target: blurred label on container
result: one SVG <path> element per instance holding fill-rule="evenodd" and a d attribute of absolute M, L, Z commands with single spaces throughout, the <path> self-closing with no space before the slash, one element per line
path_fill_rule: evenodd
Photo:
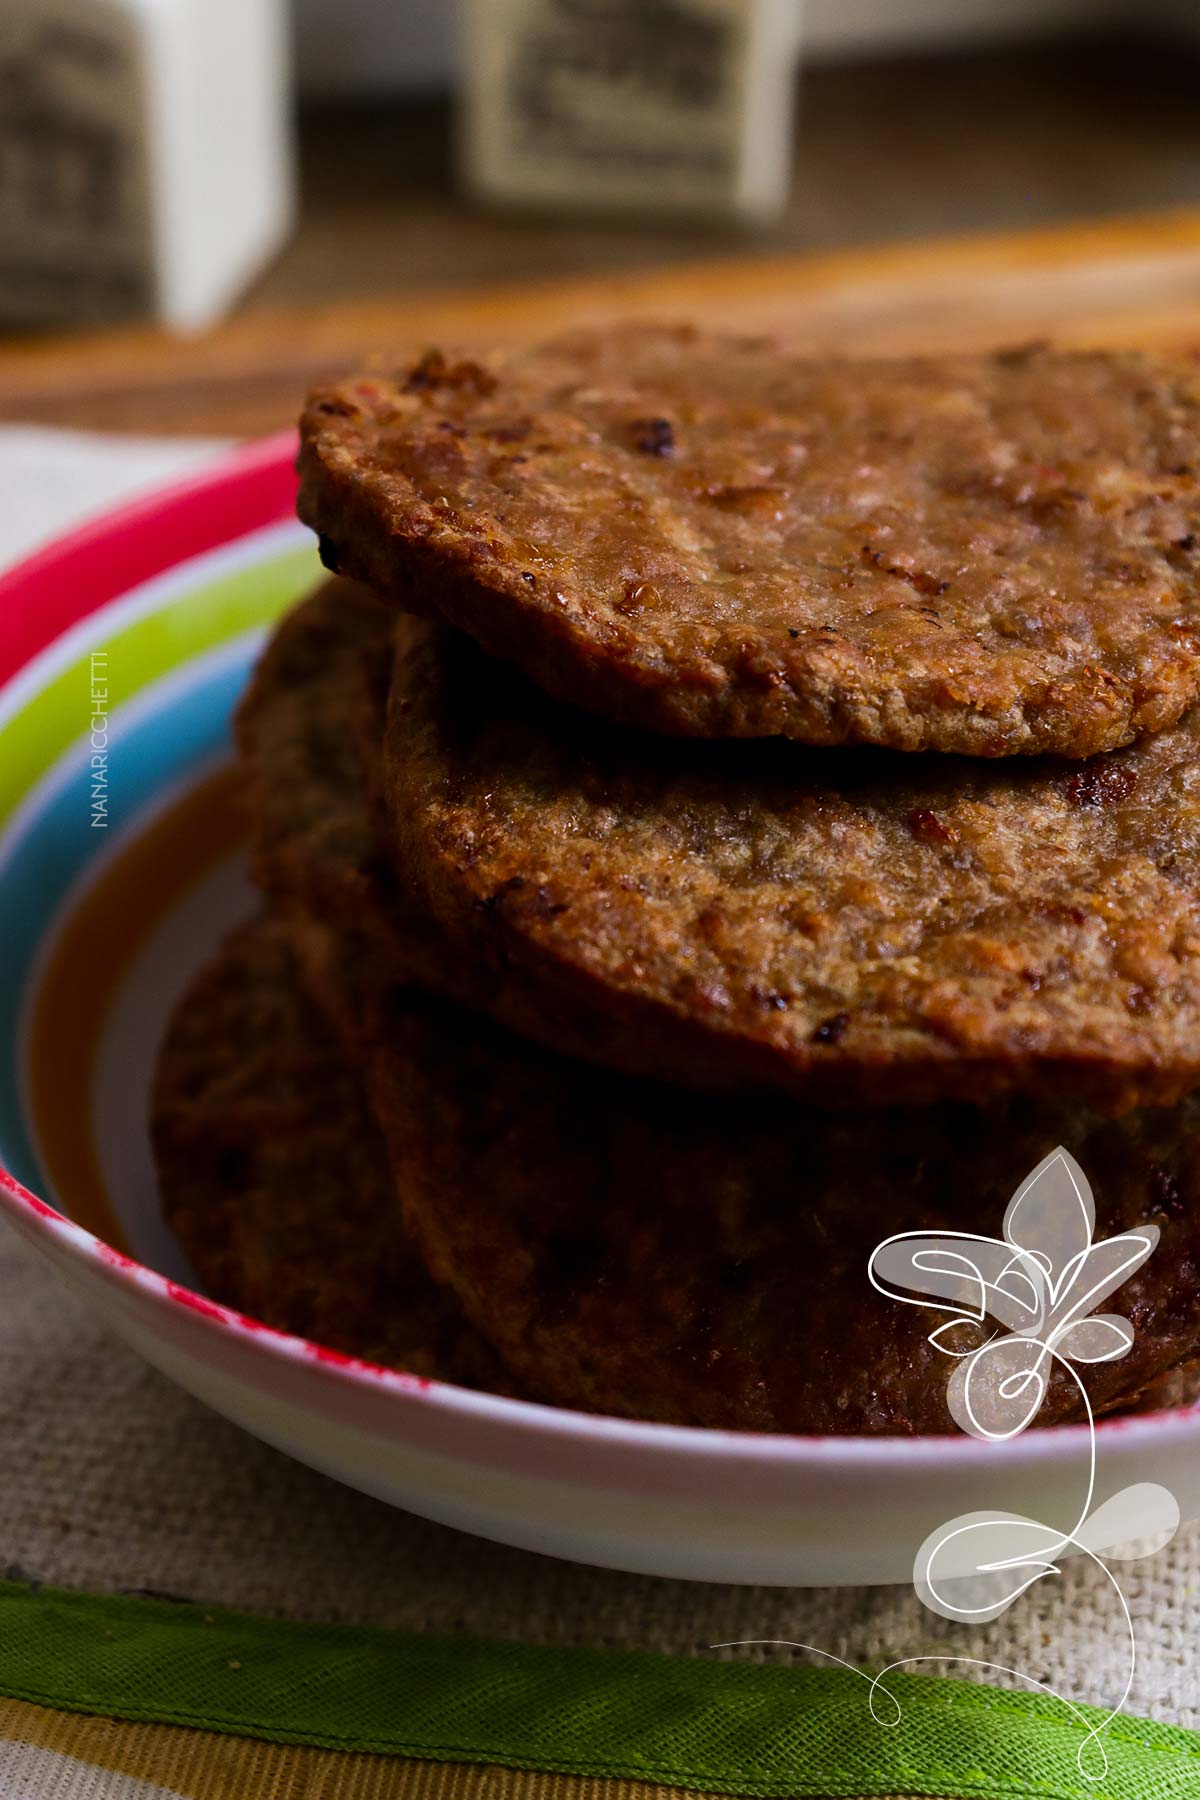
<path fill-rule="evenodd" d="M 285 0 L 0 0 L 0 323 L 43 326 L 149 313 L 183 329 L 201 328 L 224 309 L 279 244 L 292 216 L 293 192 L 288 106 Z"/>
<path fill-rule="evenodd" d="M 5 0 L 0 9 L 0 317 L 13 322 L 53 322 L 120 315 L 148 308 L 152 300 L 151 233 L 138 36 L 131 19 L 118 11 L 82 0 L 49 5 L 40 0 Z"/>
<path fill-rule="evenodd" d="M 565 208 L 768 218 L 785 204 L 791 165 L 794 64 L 798 40 L 798 0 L 468 0 L 463 139 L 464 178 L 474 193 L 493 202 Z"/>

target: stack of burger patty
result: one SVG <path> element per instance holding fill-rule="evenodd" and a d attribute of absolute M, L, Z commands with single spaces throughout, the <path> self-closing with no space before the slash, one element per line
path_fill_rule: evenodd
<path fill-rule="evenodd" d="M 264 908 L 196 982 L 174 1018 L 159 1068 L 153 1128 L 168 1216 L 212 1293 L 279 1326 L 390 1364 L 558 1404 L 694 1425 L 807 1432 L 948 1431 L 945 1358 L 926 1339 L 937 1318 L 874 1292 L 866 1265 L 876 1243 L 907 1229 L 997 1234 L 1008 1198 L 1050 1148 L 1065 1143 L 1093 1181 L 1099 1237 L 1154 1221 L 1160 1245 L 1110 1302 L 1136 1327 L 1131 1353 L 1083 1372 L 1096 1412 L 1186 1398 L 1200 1344 L 1200 382 L 1196 364 L 1034 347 L 983 357 L 857 362 L 803 359 L 772 343 L 636 325 L 476 361 L 439 355 L 319 388 L 302 417 L 300 509 L 335 577 L 282 622 L 238 717 Z M 1080 1417 L 1079 1390 L 1056 1373 L 1038 1422 Z"/>

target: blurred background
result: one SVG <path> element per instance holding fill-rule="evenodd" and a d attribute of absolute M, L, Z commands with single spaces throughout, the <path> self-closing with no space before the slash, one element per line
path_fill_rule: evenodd
<path fill-rule="evenodd" d="M 0 0 L 0 314 L 11 326 L 155 310 L 185 327 L 205 324 L 227 308 L 658 264 L 714 254 L 721 234 L 756 228 L 758 247 L 798 249 L 1018 225 L 1140 207 L 1200 202 L 1200 0 L 550 0 L 129 0 Z M 689 191 L 678 170 L 645 161 L 646 124 L 655 122 L 681 160 L 713 122 L 738 158 L 751 125 L 760 127 L 758 193 L 740 203 L 735 178 L 701 171 Z M 738 30 L 770 41 L 759 68 L 739 67 Z M 534 138 L 531 156 L 511 154 L 519 130 Z M 566 154 L 571 127 L 582 137 L 574 160 Z"/>
<path fill-rule="evenodd" d="M 1200 0 L 0 0 L 0 419 L 141 433 L 237 436 L 286 424 L 311 373 L 366 353 L 450 336 L 506 338 L 619 308 L 782 325 L 817 343 L 881 349 L 1050 331 L 1074 337 L 1200 338 Z"/>

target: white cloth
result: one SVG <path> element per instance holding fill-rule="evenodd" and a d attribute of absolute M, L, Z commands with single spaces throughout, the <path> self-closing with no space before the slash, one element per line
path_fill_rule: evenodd
<path fill-rule="evenodd" d="M 0 427 L 0 568 L 15 563 L 53 537 L 91 516 L 157 485 L 176 479 L 213 458 L 223 446 L 222 440 L 182 438 L 136 438 L 27 426 Z"/>

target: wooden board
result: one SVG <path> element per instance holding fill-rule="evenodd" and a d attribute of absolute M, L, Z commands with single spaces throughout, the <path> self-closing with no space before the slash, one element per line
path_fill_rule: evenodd
<path fill-rule="evenodd" d="M 812 348 L 872 352 L 978 346 L 1047 336 L 1072 344 L 1200 348 L 1200 211 L 1196 208 L 1027 232 L 807 256 L 749 257 L 626 277 L 606 276 L 248 314 L 204 336 L 181 341 L 149 328 L 59 339 L 16 341 L 0 348 L 0 419 L 143 432 L 259 435 L 291 422 L 310 378 L 375 355 L 400 358 L 431 342 L 471 344 L 538 336 L 572 323 L 635 314 L 784 332 Z"/>

